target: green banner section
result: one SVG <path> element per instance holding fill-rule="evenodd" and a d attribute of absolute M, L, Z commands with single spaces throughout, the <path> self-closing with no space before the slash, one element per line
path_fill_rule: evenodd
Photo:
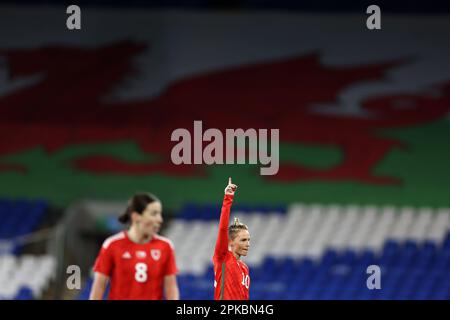
<path fill-rule="evenodd" d="M 130 162 L 154 161 L 157 157 L 143 153 L 133 141 L 124 141 L 111 144 L 73 146 L 50 154 L 39 148 L 30 150 L 0 158 L 0 162 L 20 164 L 28 168 L 28 173 L 10 172 L 0 172 L 0 196 L 11 198 L 43 198 L 58 206 L 65 206 L 78 198 L 92 198 L 126 200 L 136 191 L 152 191 L 161 198 L 166 208 L 177 209 L 187 202 L 195 202 L 201 204 L 219 203 L 228 177 L 232 176 L 235 183 L 239 185 L 237 202 L 248 204 L 288 204 L 293 202 L 355 204 L 431 206 L 433 207 L 450 206 L 450 121 L 444 120 L 424 126 L 379 131 L 378 135 L 394 138 L 408 144 L 407 150 L 393 149 L 383 160 L 373 174 L 391 176 L 401 179 L 403 185 L 387 186 L 368 185 L 356 182 L 328 181 L 302 181 L 285 183 L 269 181 L 264 177 L 259 175 L 259 165 L 214 165 L 207 167 L 206 177 L 190 178 L 158 175 L 130 176 L 86 173 L 73 168 L 72 161 L 78 157 L 89 155 L 111 155 Z M 332 167 L 340 162 L 342 156 L 339 149 L 314 145 L 280 144 L 280 162 L 286 161 L 317 169 L 324 169 Z"/>

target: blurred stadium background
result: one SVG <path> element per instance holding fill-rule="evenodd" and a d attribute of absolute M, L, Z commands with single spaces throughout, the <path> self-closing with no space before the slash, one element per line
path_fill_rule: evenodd
<path fill-rule="evenodd" d="M 82 9 L 82 31 L 68 31 L 65 27 L 65 7 L 54 1 L 25 1 L 0 5 L 0 299 L 87 299 L 92 278 L 91 269 L 103 239 L 122 228 L 116 220 L 135 191 L 152 191 L 163 200 L 165 223 L 161 233 L 174 241 L 180 273 L 178 279 L 182 299 L 213 299 L 212 259 L 223 190 L 229 175 L 240 186 L 232 213 L 250 226 L 253 247 L 245 260 L 251 271 L 251 299 L 450 299 L 450 42 L 449 1 L 420 1 L 378 2 L 382 10 L 382 30 L 368 31 L 365 25 L 367 3 L 323 1 L 210 1 L 206 0 L 140 1 L 86 1 L 78 1 Z M 274 176 L 259 176 L 259 165 L 174 166 L 170 161 L 170 133 L 177 128 L 192 129 L 193 120 L 202 120 L 205 128 L 280 128 L 280 172 Z M 366 289 L 367 267 L 373 263 L 381 266 L 381 290 Z M 68 265 L 80 265 L 82 273 L 81 290 L 67 290 Z"/>

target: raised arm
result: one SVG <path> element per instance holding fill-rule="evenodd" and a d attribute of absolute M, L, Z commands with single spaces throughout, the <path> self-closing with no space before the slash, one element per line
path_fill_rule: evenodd
<path fill-rule="evenodd" d="M 228 183 L 225 189 L 225 195 L 223 201 L 219 225 L 218 235 L 215 248 L 214 257 L 215 259 L 222 260 L 225 256 L 228 250 L 228 228 L 230 213 L 231 208 L 234 196 L 237 187 L 234 183 L 233 185 L 230 177 Z"/>

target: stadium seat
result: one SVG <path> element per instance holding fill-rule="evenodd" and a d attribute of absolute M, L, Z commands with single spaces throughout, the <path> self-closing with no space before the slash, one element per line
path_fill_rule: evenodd
<path fill-rule="evenodd" d="M 16 256 L 9 254 L 0 255 L 0 296 L 4 299 L 31 299 L 40 297 L 42 293 L 48 286 L 55 275 L 56 271 L 56 261 L 54 257 L 50 255 L 35 256 L 31 255 Z"/>
<path fill-rule="evenodd" d="M 250 266 L 251 286 L 250 293 L 251 299 L 359 300 L 450 299 L 450 276 L 447 272 L 450 268 L 450 210 L 444 209 L 433 210 L 428 208 L 355 206 L 293 204 L 276 212 L 271 208 L 241 206 L 232 212 L 232 216 L 237 215 L 248 225 L 252 238 L 250 255 L 242 259 Z M 182 299 L 213 299 L 214 274 L 211 261 L 216 240 L 219 214 L 210 215 L 206 213 L 219 208 L 195 206 L 191 204 L 183 209 L 181 216 L 171 222 L 165 234 L 174 242 L 177 253 L 177 262 L 181 271 L 178 281 Z M 379 265 L 381 270 L 381 289 L 368 290 L 366 283 L 368 276 L 367 267 L 373 264 Z"/>

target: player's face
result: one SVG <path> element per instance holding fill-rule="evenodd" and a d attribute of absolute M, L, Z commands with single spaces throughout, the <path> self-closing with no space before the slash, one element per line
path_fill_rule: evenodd
<path fill-rule="evenodd" d="M 240 230 L 236 236 L 231 242 L 231 248 L 234 252 L 240 256 L 247 256 L 250 245 L 250 235 L 248 230 Z"/>
<path fill-rule="evenodd" d="M 138 221 L 141 232 L 146 235 L 153 235 L 159 231 L 163 222 L 162 213 L 162 206 L 160 202 L 155 202 L 148 204 L 146 208 L 141 215 L 139 215 Z"/>

